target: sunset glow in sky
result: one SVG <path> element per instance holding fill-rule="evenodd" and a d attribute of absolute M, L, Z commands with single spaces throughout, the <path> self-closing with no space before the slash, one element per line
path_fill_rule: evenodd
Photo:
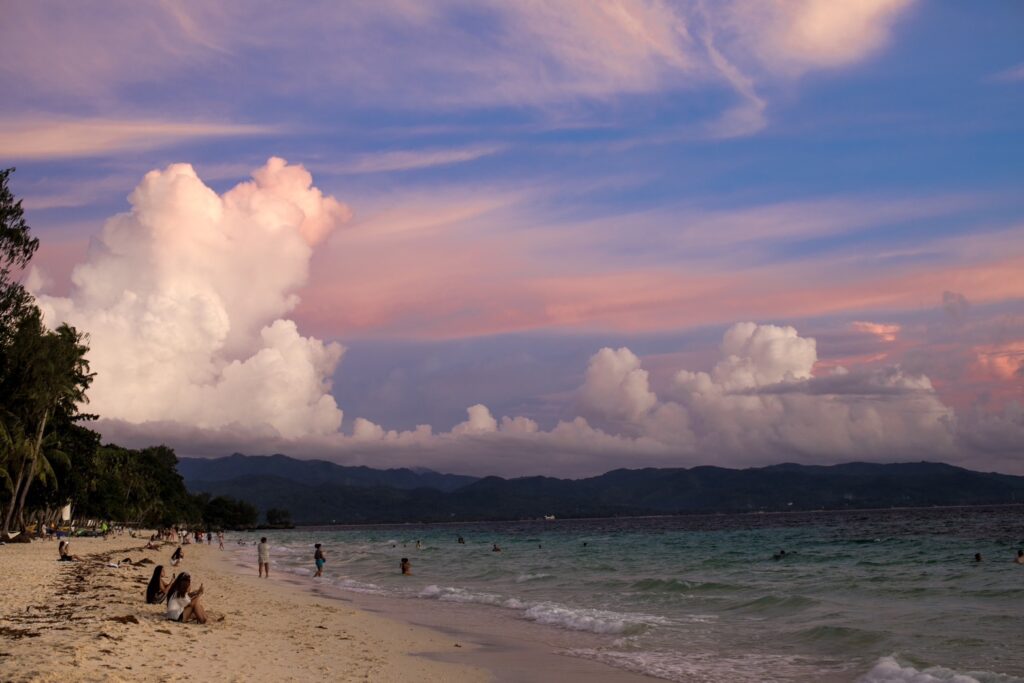
<path fill-rule="evenodd" d="M 17 166 L 12 182 L 42 247 L 26 277 L 51 325 L 65 320 L 90 333 L 95 383 L 89 395 L 103 435 L 131 447 L 165 441 L 183 455 L 277 452 L 375 466 L 420 466 L 467 473 L 587 475 L 618 467 L 933 460 L 1024 475 L 1024 5 L 1008 0 L 976 6 L 950 0 L 610 0 L 309 2 L 305 4 L 114 1 L 98 3 L 6 3 L 0 29 L 0 166 Z"/>

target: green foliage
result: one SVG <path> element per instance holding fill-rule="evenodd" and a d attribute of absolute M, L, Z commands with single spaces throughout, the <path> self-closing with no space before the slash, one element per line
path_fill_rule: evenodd
<path fill-rule="evenodd" d="M 265 513 L 267 523 L 269 526 L 282 527 L 288 527 L 292 526 L 291 514 L 287 509 L 277 508 L 270 508 Z"/>
<path fill-rule="evenodd" d="M 75 418 L 80 404 L 86 401 L 86 391 L 92 380 L 86 356 L 88 349 L 81 334 L 64 323 L 54 331 L 46 329 L 38 309 L 34 309 L 19 321 L 8 344 L 0 349 L 0 409 L 7 418 L 8 425 L 18 424 L 14 433 L 20 435 L 17 448 L 9 448 L 4 461 L 8 475 L 13 472 L 13 493 L 3 520 L 3 532 L 7 532 L 16 519 L 24 524 L 23 514 L 29 492 L 35 481 L 54 481 L 52 458 L 64 458 L 52 433 L 54 420 Z"/>
<path fill-rule="evenodd" d="M 24 214 L 20 200 L 16 200 L 8 185 L 9 178 L 15 168 L 0 170 L 0 283 L 7 278 L 12 267 L 25 267 L 39 246 L 38 239 L 31 237 L 29 228 L 24 219 Z"/>
<path fill-rule="evenodd" d="M 8 344 L 10 335 L 18 322 L 34 308 L 31 295 L 14 279 L 13 275 L 26 267 L 39 244 L 38 239 L 31 237 L 29 226 L 25 222 L 21 201 L 15 199 L 8 186 L 8 181 L 13 169 L 0 170 L 0 351 Z"/>
<path fill-rule="evenodd" d="M 221 496 L 206 500 L 202 514 L 202 518 L 206 527 L 220 529 L 226 528 L 237 529 L 253 528 L 256 524 L 258 519 L 258 510 L 249 503 L 225 496 Z"/>

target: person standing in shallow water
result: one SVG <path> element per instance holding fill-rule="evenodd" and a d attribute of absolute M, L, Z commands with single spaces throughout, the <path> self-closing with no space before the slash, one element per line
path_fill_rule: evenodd
<path fill-rule="evenodd" d="M 266 537 L 262 537 L 257 547 L 258 554 L 259 574 L 260 577 L 269 577 L 269 549 Z"/>
<path fill-rule="evenodd" d="M 401 558 L 400 565 L 401 575 L 412 575 L 411 564 L 408 558 Z"/>
<path fill-rule="evenodd" d="M 1014 560 L 1016 564 L 1024 565 L 1024 549 L 1019 549 L 1017 555 L 1016 559 Z"/>
<path fill-rule="evenodd" d="M 320 543 L 316 543 L 315 546 L 314 558 L 315 562 L 316 570 L 314 577 L 322 577 L 323 568 L 325 563 L 325 557 Z"/>

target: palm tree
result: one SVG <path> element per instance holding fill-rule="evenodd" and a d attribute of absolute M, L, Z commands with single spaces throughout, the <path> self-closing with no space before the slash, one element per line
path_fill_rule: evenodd
<path fill-rule="evenodd" d="M 12 461 L 22 459 L 21 449 L 24 443 L 24 435 L 20 425 L 12 414 L 7 411 L 0 411 L 0 487 L 13 494 L 14 487 L 9 468 Z"/>
<path fill-rule="evenodd" d="M 45 331 L 38 335 L 31 334 L 32 328 L 25 334 L 17 334 L 11 351 L 22 363 L 23 370 L 19 378 L 20 399 L 15 404 L 22 429 L 32 437 L 30 447 L 22 453 L 14 486 L 13 497 L 4 519 L 2 532 L 6 537 L 14 519 L 22 520 L 25 503 L 30 488 L 43 466 L 40 460 L 47 428 L 56 412 L 71 416 L 77 413 L 79 404 L 87 401 L 85 392 L 92 380 L 85 354 L 88 350 L 80 333 L 63 323 L 55 332 Z M 41 318 L 37 318 L 33 327 L 42 328 Z"/>

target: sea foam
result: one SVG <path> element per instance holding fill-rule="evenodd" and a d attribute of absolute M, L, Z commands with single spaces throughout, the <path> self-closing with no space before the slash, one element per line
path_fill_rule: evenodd
<path fill-rule="evenodd" d="M 528 603 L 521 600 L 492 593 L 468 590 L 464 588 L 429 585 L 419 592 L 417 597 L 457 603 L 471 603 L 488 605 L 520 611 L 525 619 L 538 623 L 566 629 L 603 634 L 637 634 L 653 626 L 671 623 L 667 619 L 651 615 L 582 608 L 572 608 L 552 602 Z"/>
<path fill-rule="evenodd" d="M 616 612 L 604 610 L 581 608 L 571 608 L 548 602 L 530 606 L 523 615 L 528 619 L 538 623 L 556 626 L 568 629 L 603 634 L 636 634 L 644 631 L 653 626 L 671 623 L 666 618 L 642 614 Z"/>
<path fill-rule="evenodd" d="M 810 668 L 798 658 L 784 655 L 746 654 L 729 655 L 706 653 L 685 653 L 659 650 L 641 651 L 624 651 L 593 649 L 574 649 L 564 652 L 569 655 L 597 661 L 619 668 L 679 683 L 719 683 L 726 680 L 732 683 L 763 683 L 766 679 L 766 672 L 772 672 L 772 677 L 781 680 L 809 680 L 818 672 Z"/>
<path fill-rule="evenodd" d="M 858 679 L 858 683 L 1020 683 L 1023 679 L 990 672 L 970 672 L 962 673 L 942 667 L 931 667 L 923 670 L 919 670 L 911 666 L 903 666 L 892 656 L 880 658 L 871 670 Z"/>

